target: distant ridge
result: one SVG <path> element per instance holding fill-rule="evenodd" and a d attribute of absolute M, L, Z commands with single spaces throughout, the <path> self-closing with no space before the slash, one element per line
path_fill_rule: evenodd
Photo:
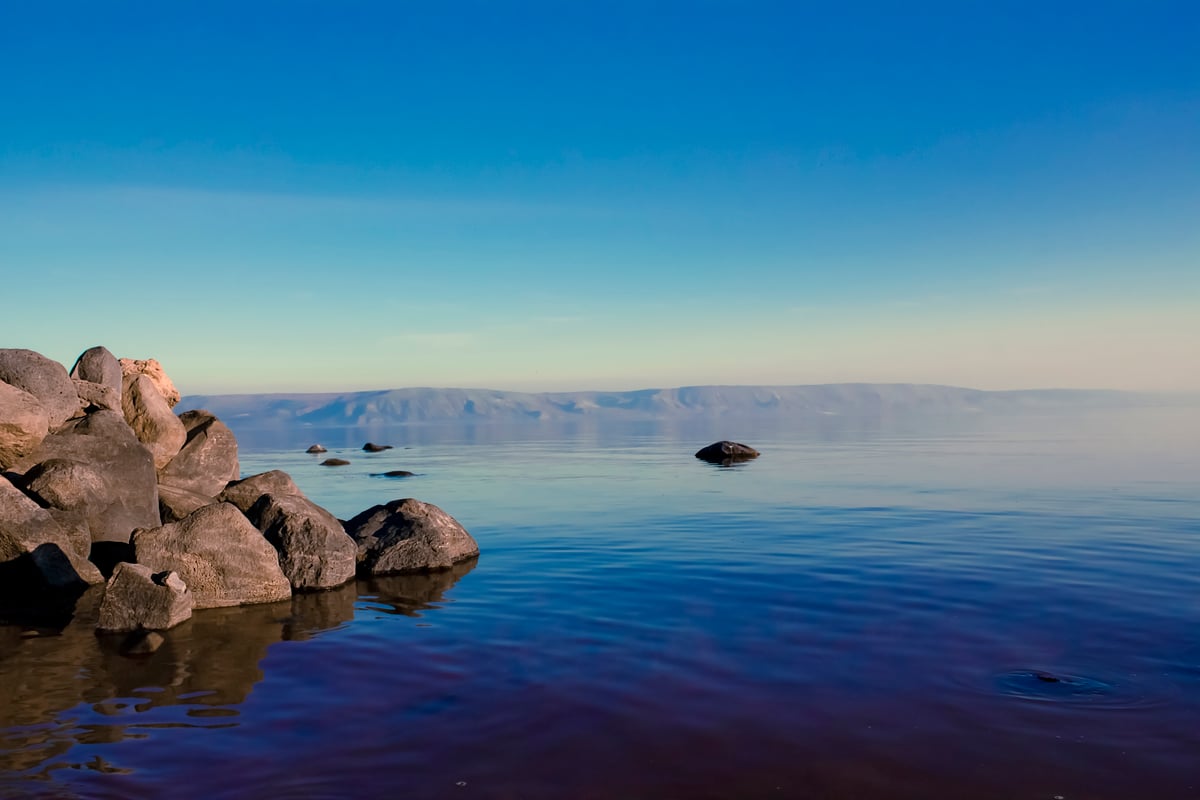
<path fill-rule="evenodd" d="M 710 417 L 847 415 L 862 416 L 893 416 L 913 414 L 957 414 L 1107 408 L 1173 404 L 1171 396 L 1104 390 L 1042 390 L 986 391 L 941 385 L 850 383 L 790 386 L 697 386 L 617 392 L 600 391 L 528 393 L 481 389 L 410 388 L 342 393 L 282 393 L 185 396 L 177 410 L 203 408 L 242 427 L 291 425 L 332 426 L 362 426 L 405 423 L 606 420 L 653 420 Z"/>

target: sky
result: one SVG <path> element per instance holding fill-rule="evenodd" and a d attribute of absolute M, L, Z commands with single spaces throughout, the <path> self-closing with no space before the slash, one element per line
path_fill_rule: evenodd
<path fill-rule="evenodd" d="M 184 393 L 343 391 L 423 386 L 556 391 L 734 384 L 921 382 L 998 389 L 1062 387 L 1200 391 L 1200 5 L 1190 2 L 622 2 L 84 2 L 0 3 L 0 347 L 29 347 L 70 366 L 83 349 L 101 343 L 121 357 L 157 358 Z"/>

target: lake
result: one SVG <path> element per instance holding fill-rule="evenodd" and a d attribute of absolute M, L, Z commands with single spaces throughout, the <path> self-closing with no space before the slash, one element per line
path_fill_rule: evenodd
<path fill-rule="evenodd" d="M 409 495 L 441 506 L 477 537 L 482 557 L 449 573 L 376 579 L 271 605 L 202 611 L 158 640 L 94 635 L 95 599 L 87 595 L 65 629 L 0 624 L 0 797 L 727 798 L 1191 798 L 1200 796 L 1200 414 L 1189 408 L 1064 415 L 962 417 L 946 420 L 808 418 L 803 420 L 609 425 L 240 431 L 243 474 L 283 468 L 311 498 L 344 519 L 376 503 Z M 721 437 L 743 441 L 763 451 L 755 461 L 724 469 L 695 460 L 693 451 Z M 396 446 L 376 455 L 358 450 L 367 439 Z M 394 468 L 418 473 L 404 480 L 372 476 Z M 349 458 L 348 467 L 319 467 L 326 455 Z M 320 458 L 301 451 L 318 440 L 331 450 Z"/>

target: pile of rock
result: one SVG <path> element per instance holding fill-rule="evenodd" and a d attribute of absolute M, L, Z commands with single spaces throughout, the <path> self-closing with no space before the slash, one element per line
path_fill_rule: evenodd
<path fill-rule="evenodd" d="M 306 497 L 286 473 L 274 471 L 241 479 L 236 439 L 230 429 L 207 411 L 173 412 L 180 395 L 157 361 L 118 359 L 102 346 L 83 352 L 69 374 L 63 366 L 31 350 L 0 349 L 0 601 L 0 606 L 25 610 L 71 601 L 89 585 L 107 583 L 99 624 L 105 630 L 163 629 L 189 618 L 193 609 L 279 601 L 298 591 L 329 589 L 351 580 L 357 573 L 374 575 L 445 568 L 478 555 L 477 543 L 457 522 L 436 507 L 409 499 L 374 507 L 345 524 Z"/>

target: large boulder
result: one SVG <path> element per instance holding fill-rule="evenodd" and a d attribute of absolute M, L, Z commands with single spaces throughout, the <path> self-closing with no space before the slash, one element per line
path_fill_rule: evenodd
<path fill-rule="evenodd" d="M 370 508 L 345 523 L 345 529 L 357 543 L 357 558 L 360 571 L 373 575 L 400 573 L 449 568 L 457 563 L 479 555 L 478 544 L 459 523 L 435 505 L 409 498 L 397 500 Z"/>
<path fill-rule="evenodd" d="M 98 569 L 84 557 L 75 552 L 67 534 L 46 509 L 41 507 L 4 477 L 0 476 L 0 595 L 27 592 L 36 597 L 44 593 L 79 593 L 88 585 L 102 583 L 103 579 Z"/>
<path fill-rule="evenodd" d="M 108 583 L 99 611 L 98 629 L 107 632 L 127 632 L 141 630 L 165 630 L 191 618 L 194 600 L 184 581 L 174 572 L 155 572 L 145 565 L 124 562 L 117 565 Z"/>
<path fill-rule="evenodd" d="M 157 360 L 153 359 L 139 360 L 123 358 L 119 360 L 124 377 L 143 375 L 147 376 L 152 382 L 166 401 L 169 407 L 173 408 L 181 399 L 180 394 Z"/>
<path fill-rule="evenodd" d="M 82 409 L 86 412 L 98 410 L 105 410 L 122 411 L 120 388 L 114 389 L 107 385 L 80 379 L 72 378 Z"/>
<path fill-rule="evenodd" d="M 49 419 L 46 411 L 35 396 L 24 390 L 4 382 L 0 382 L 0 470 L 6 469 L 23 457 L 33 452 L 49 432 Z"/>
<path fill-rule="evenodd" d="M 278 495 L 268 494 L 260 497 L 246 516 L 278 551 L 280 565 L 294 590 L 326 589 L 342 584 L 354 577 L 356 570 L 356 544 L 347 534 L 337 518 L 300 494 Z"/>
<path fill-rule="evenodd" d="M 22 484 L 46 506 L 80 511 L 86 519 L 94 542 L 128 542 L 133 529 L 155 527 L 160 524 L 156 472 L 150 452 L 139 442 L 120 414 L 112 411 L 97 411 L 44 438 L 36 451 L 12 466 L 12 471 L 23 475 Z"/>
<path fill-rule="evenodd" d="M 163 523 L 174 522 L 181 520 L 200 508 L 217 502 L 216 497 L 160 484 L 158 490 L 160 515 Z"/>
<path fill-rule="evenodd" d="M 80 405 L 74 384 L 62 365 L 31 350 L 23 349 L 0 349 L 0 380 L 25 391 L 34 396 L 45 410 L 52 431 L 77 414 Z"/>
<path fill-rule="evenodd" d="M 122 393 L 122 403 L 125 419 L 136 436 L 152 453 L 156 469 L 162 469 L 179 453 L 188 438 L 186 429 L 150 378 L 142 374 L 132 374 L 125 376 Z"/>
<path fill-rule="evenodd" d="M 237 479 L 240 473 L 236 438 L 230 429 L 209 412 L 200 410 L 186 412 L 179 416 L 186 432 L 186 441 L 182 448 L 160 472 L 158 481 L 161 485 L 215 497 L 229 482 Z"/>
<path fill-rule="evenodd" d="M 723 440 L 706 446 L 695 453 L 695 457 L 710 463 L 726 465 L 736 462 L 749 460 L 757 457 L 761 454 L 756 450 L 746 445 L 731 441 Z"/>
<path fill-rule="evenodd" d="M 191 591 L 196 609 L 273 602 L 291 597 L 291 585 L 281 569 L 275 549 L 236 507 L 228 503 L 218 503 L 200 508 L 181 521 L 146 530 L 135 531 L 132 538 L 135 561 L 157 572 L 176 571 Z"/>
<path fill-rule="evenodd" d="M 123 378 L 123 371 L 120 363 L 112 353 L 102 346 L 97 346 L 84 351 L 78 358 L 70 373 L 71 378 L 107 386 L 115 392 L 119 403 L 120 394 L 122 390 Z"/>
<path fill-rule="evenodd" d="M 302 495 L 301 491 L 287 473 L 280 470 L 272 470 L 229 483 L 217 498 L 222 502 L 231 503 L 244 513 L 248 512 L 263 495 L 270 494 L 278 496 L 289 495 Z"/>

